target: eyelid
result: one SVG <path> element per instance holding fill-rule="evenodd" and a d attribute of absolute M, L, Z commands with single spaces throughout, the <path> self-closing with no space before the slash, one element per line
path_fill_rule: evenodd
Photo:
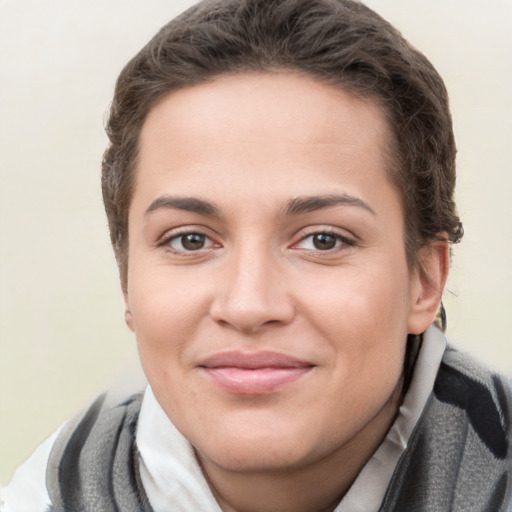
<path fill-rule="evenodd" d="M 214 237 L 210 234 L 210 230 L 202 226 L 191 225 L 189 226 L 183 226 L 167 230 L 155 243 L 156 247 L 165 249 L 175 253 L 189 254 L 200 253 L 216 247 L 221 247 L 220 243 L 216 241 Z M 195 251 L 180 250 L 173 248 L 171 248 L 170 243 L 174 240 L 190 234 L 197 234 L 203 236 L 210 241 L 209 247 L 201 248 Z"/>
<path fill-rule="evenodd" d="M 328 254 L 355 246 L 357 243 L 357 237 L 348 234 L 344 231 L 338 230 L 336 228 L 330 227 L 314 226 L 316 227 L 307 228 L 307 230 L 302 230 L 297 241 L 293 243 L 291 247 L 298 250 Z M 319 234 L 323 234 L 331 236 L 341 243 L 333 248 L 324 250 L 318 249 L 306 249 L 298 247 L 299 244 L 309 238 Z"/>

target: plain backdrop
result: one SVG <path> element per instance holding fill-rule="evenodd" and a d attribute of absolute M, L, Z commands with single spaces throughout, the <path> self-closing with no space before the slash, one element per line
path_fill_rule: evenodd
<path fill-rule="evenodd" d="M 0 483 L 6 483 L 17 465 L 51 432 L 106 387 L 117 381 L 132 384 L 141 380 L 133 337 L 124 325 L 122 303 L 102 205 L 99 178 L 101 156 L 106 143 L 103 124 L 117 74 L 127 61 L 162 24 L 193 2 L 177 0 L 0 0 Z M 456 346 L 471 351 L 492 366 L 512 376 L 512 301 L 510 291 L 512 284 L 512 140 L 512 0 L 373 0 L 366 2 L 394 24 L 429 57 L 445 79 L 450 93 L 459 153 L 457 198 L 466 233 L 462 245 L 456 248 L 446 299 L 450 338 Z"/>

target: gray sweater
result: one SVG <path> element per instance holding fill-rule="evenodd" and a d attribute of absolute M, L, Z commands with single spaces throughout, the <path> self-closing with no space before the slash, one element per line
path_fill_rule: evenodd
<path fill-rule="evenodd" d="M 507 382 L 499 376 L 488 371 L 469 357 L 449 348 L 443 358 L 432 393 L 403 455 L 399 461 L 380 508 L 380 512 L 442 512 L 446 511 L 489 512 L 505 512 L 510 504 L 512 488 L 512 459 L 511 392 Z M 66 426 L 54 446 L 48 463 L 47 484 L 52 503 L 51 512 L 121 511 L 126 512 L 152 511 L 139 475 L 139 459 L 135 441 L 136 427 L 143 395 L 136 395 L 121 403 L 107 404 L 103 395 L 78 419 Z"/>

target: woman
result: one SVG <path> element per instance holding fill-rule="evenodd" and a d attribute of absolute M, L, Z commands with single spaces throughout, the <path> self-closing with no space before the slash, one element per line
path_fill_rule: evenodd
<path fill-rule="evenodd" d="M 448 271 L 450 243 L 459 242 L 463 232 L 453 202 L 455 148 L 445 87 L 435 69 L 386 22 L 362 4 L 346 0 L 219 1 L 202 2 L 165 26 L 124 69 L 118 81 L 107 130 L 110 140 L 103 162 L 103 195 L 124 296 L 126 325 L 134 332 L 149 385 L 145 393 L 118 402 L 104 396 L 46 446 L 46 486 L 39 510 L 142 510 L 305 511 L 344 510 L 506 510 L 510 499 L 510 391 L 505 381 L 450 348 L 434 322 Z M 6 492 L 8 506 L 14 502 L 16 489 Z"/>

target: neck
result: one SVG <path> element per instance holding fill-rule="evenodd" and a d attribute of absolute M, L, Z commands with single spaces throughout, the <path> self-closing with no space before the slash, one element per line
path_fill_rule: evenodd
<path fill-rule="evenodd" d="M 400 404 L 400 390 L 398 389 L 377 415 L 349 441 L 335 451 L 320 460 L 310 461 L 295 466 L 262 471 L 242 472 L 229 470 L 198 454 L 199 461 L 213 493 L 223 512 L 312 512 L 332 512 L 348 490 L 361 470 L 383 440 L 394 420 Z"/>

